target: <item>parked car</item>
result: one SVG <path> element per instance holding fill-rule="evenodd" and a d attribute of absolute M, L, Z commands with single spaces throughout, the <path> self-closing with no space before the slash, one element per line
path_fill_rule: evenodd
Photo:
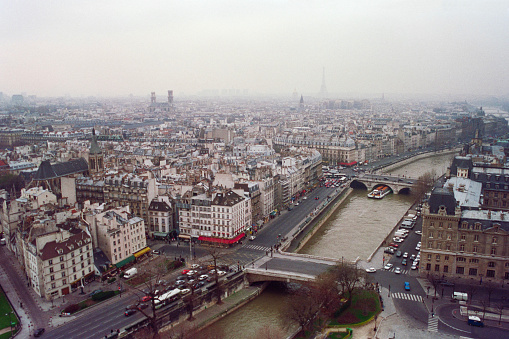
<path fill-rule="evenodd" d="M 413 270 L 417 270 L 418 269 L 418 265 L 414 264 L 411 266 L 412 271 Z"/>
<path fill-rule="evenodd" d="M 368 273 L 375 273 L 376 271 L 376 269 L 372 267 L 371 268 L 367 268 L 366 271 Z"/>
<path fill-rule="evenodd" d="M 402 265 L 406 266 L 407 264 L 407 259 L 403 259 L 402 261 Z"/>
<path fill-rule="evenodd" d="M 469 316 L 468 319 L 468 325 L 472 326 L 483 327 L 484 327 L 484 324 L 479 317 L 475 316 Z"/>
<path fill-rule="evenodd" d="M 140 309 L 144 309 L 148 307 L 148 304 L 144 303 L 140 303 L 142 304 L 139 304 L 137 308 Z"/>
<path fill-rule="evenodd" d="M 204 274 L 203 276 L 202 274 L 199 278 L 200 281 L 205 280 L 209 277 L 208 275 Z"/>
<path fill-rule="evenodd" d="M 126 317 L 130 316 L 135 313 L 136 313 L 136 309 L 128 309 L 130 310 L 126 310 L 124 313 L 124 314 Z"/>
<path fill-rule="evenodd" d="M 200 267 L 200 265 L 198 264 L 192 264 L 191 266 L 192 267 L 190 268 L 194 270 Z"/>
<path fill-rule="evenodd" d="M 180 295 L 185 295 L 191 292 L 192 291 L 188 288 L 184 289 L 182 289 L 180 293 L 182 294 Z"/>
<path fill-rule="evenodd" d="M 34 333 L 34 337 L 40 337 L 45 331 L 45 329 L 43 328 L 39 328 L 35 330 Z"/>
<path fill-rule="evenodd" d="M 396 267 L 394 271 L 394 273 L 399 274 L 401 273 L 401 268 L 400 267 Z"/>
<path fill-rule="evenodd" d="M 397 251 L 396 254 L 397 257 L 401 257 L 402 256 L 402 252 L 401 251 Z"/>
<path fill-rule="evenodd" d="M 445 281 L 441 281 L 441 285 L 446 286 L 453 286 L 451 287 L 455 286 L 455 283 L 453 282 L 447 281 L 443 280 Z"/>
<path fill-rule="evenodd" d="M 224 271 L 219 271 L 217 272 L 218 276 L 222 276 L 226 274 L 226 272 Z"/>
<path fill-rule="evenodd" d="M 187 273 L 188 276 L 192 276 L 196 274 L 198 272 L 195 270 L 191 270 L 188 272 Z"/>
<path fill-rule="evenodd" d="M 422 231 L 416 230 L 415 233 L 419 235 L 422 235 Z"/>
<path fill-rule="evenodd" d="M 134 309 L 138 308 L 138 305 L 136 304 L 130 304 L 132 305 L 127 305 L 126 308 L 126 310 Z"/>
<path fill-rule="evenodd" d="M 144 302 L 146 302 L 152 299 L 152 297 L 148 295 L 147 295 L 143 297 L 142 297 L 141 301 Z"/>
<path fill-rule="evenodd" d="M 403 257 L 404 258 L 408 258 L 408 252 L 404 252 Z"/>
<path fill-rule="evenodd" d="M 177 285 L 175 286 L 180 286 L 186 284 L 186 281 L 184 280 L 177 280 L 175 284 Z"/>
<path fill-rule="evenodd" d="M 384 267 L 385 270 L 388 270 L 392 268 L 393 266 L 393 264 L 391 263 L 387 263 Z"/>
<path fill-rule="evenodd" d="M 410 291 L 410 286 L 409 282 L 404 282 L 404 289 L 408 291 Z"/>
<path fill-rule="evenodd" d="M 189 269 L 184 269 L 181 273 L 183 274 L 181 275 L 186 275 L 190 270 Z"/>

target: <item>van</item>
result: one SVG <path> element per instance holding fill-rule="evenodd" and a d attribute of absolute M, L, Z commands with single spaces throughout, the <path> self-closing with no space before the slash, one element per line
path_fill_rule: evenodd
<path fill-rule="evenodd" d="M 129 269 L 124 272 L 124 276 L 122 276 L 126 279 L 128 279 L 132 277 L 137 274 L 137 268 L 133 268 Z"/>
<path fill-rule="evenodd" d="M 475 316 L 469 316 L 468 319 L 468 325 L 472 326 L 483 327 L 484 327 L 484 324 L 479 317 Z"/>
<path fill-rule="evenodd" d="M 458 300 L 461 301 L 466 301 L 468 300 L 468 296 L 467 293 L 461 292 L 453 292 L 452 299 Z"/>

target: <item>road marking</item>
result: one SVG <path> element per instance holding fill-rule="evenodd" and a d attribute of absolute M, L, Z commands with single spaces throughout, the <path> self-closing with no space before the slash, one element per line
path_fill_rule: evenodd
<path fill-rule="evenodd" d="M 401 273 L 399 273 L 403 275 L 408 273 L 410 271 L 406 270 L 401 270 Z M 395 268 L 394 267 L 388 270 L 390 272 L 394 272 Z"/>
<path fill-rule="evenodd" d="M 259 245 L 245 245 L 247 246 L 243 246 L 246 248 L 260 251 L 269 251 L 270 249 L 271 248 Z"/>
<path fill-rule="evenodd" d="M 431 316 L 431 313 L 428 317 L 428 331 L 433 332 L 438 332 L 438 318 L 436 317 Z"/>
<path fill-rule="evenodd" d="M 412 301 L 423 302 L 423 300 L 421 296 L 412 294 L 396 292 L 395 293 L 391 293 L 391 297 L 399 299 L 403 299 Z"/>

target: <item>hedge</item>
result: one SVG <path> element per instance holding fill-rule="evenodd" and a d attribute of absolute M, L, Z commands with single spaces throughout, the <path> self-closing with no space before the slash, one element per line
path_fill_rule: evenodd
<path fill-rule="evenodd" d="M 113 291 L 102 291 L 104 292 L 97 293 L 92 296 L 92 300 L 95 301 L 100 301 L 105 300 L 115 295 L 115 292 Z"/>

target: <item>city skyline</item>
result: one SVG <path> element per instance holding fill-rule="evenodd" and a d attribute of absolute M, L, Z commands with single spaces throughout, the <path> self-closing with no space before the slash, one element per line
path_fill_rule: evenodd
<path fill-rule="evenodd" d="M 330 96 L 339 93 L 387 93 L 464 96 L 473 95 L 509 96 L 509 69 L 505 62 L 509 57 L 509 6 L 502 1 L 478 2 L 410 2 L 388 1 L 381 4 L 368 1 L 356 2 L 304 2 L 268 1 L 253 3 L 239 3 L 225 0 L 210 2 L 115 2 L 59 3 L 55 2 L 1 2 L 0 27 L 6 33 L 2 38 L 4 51 L 0 57 L 0 91 L 10 95 L 24 92 L 41 96 L 107 96 L 148 95 L 152 91 L 163 94 L 167 89 L 174 89 L 177 95 L 196 95 L 211 90 L 231 89 L 252 95 L 290 95 L 294 90 L 305 95 L 319 95 L 324 67 L 327 90 Z"/>

